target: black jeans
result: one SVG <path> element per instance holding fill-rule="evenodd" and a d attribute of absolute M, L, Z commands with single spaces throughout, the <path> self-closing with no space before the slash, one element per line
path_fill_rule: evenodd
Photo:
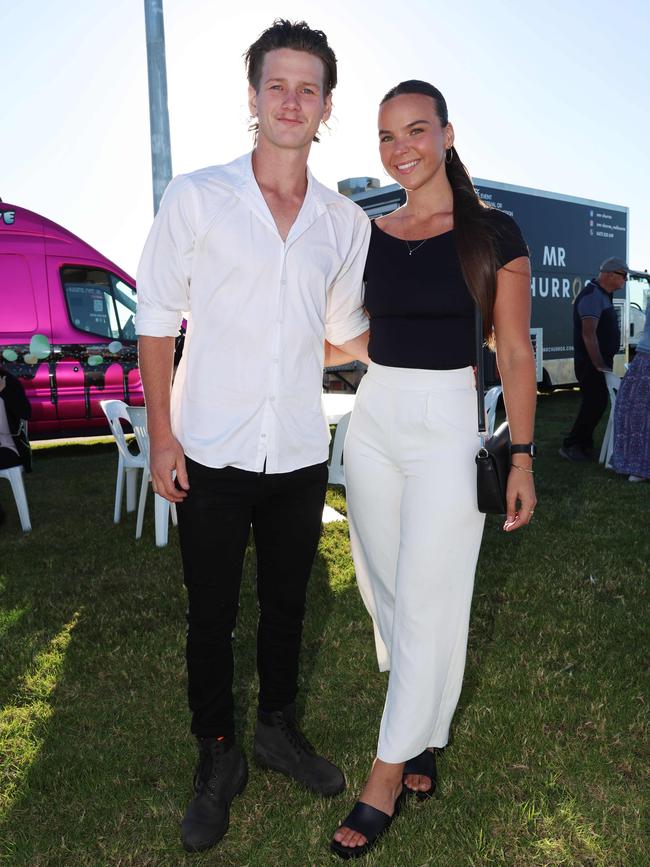
<path fill-rule="evenodd" d="M 199 736 L 234 735 L 232 683 L 233 679 L 232 635 L 236 621 L 244 555 L 252 525 L 257 555 L 257 587 L 260 612 L 257 637 L 257 663 L 260 683 L 259 706 L 267 712 L 278 710 L 295 701 L 307 584 L 318 545 L 328 473 L 324 463 L 281 474 L 254 473 L 230 467 L 215 470 L 186 458 L 190 488 L 188 496 L 177 508 L 180 541 L 188 603 L 187 661 L 189 706 L 192 712 L 191 732 Z"/>
<path fill-rule="evenodd" d="M 591 363 L 576 363 L 575 368 L 576 374 L 581 390 L 581 402 L 578 415 L 572 429 L 564 441 L 564 446 L 569 447 L 575 445 L 585 448 L 593 448 L 593 433 L 608 406 L 609 396 L 604 374 L 596 369 Z"/>

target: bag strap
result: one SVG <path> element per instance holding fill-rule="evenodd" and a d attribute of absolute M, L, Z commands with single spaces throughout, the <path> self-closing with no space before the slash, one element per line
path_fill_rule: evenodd
<path fill-rule="evenodd" d="M 477 402 L 478 424 L 478 431 L 482 438 L 485 438 L 486 431 L 484 397 L 484 379 L 483 356 L 483 333 L 482 316 L 479 304 L 475 304 L 475 337 L 476 359 L 476 382 Z"/>

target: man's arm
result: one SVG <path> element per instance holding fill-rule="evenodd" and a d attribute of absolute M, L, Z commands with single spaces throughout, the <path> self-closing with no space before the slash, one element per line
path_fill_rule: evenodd
<path fill-rule="evenodd" d="M 170 417 L 170 400 L 175 337 L 182 319 L 183 311 L 189 311 L 189 276 L 191 272 L 195 239 L 195 226 L 199 220 L 198 207 L 194 201 L 192 183 L 185 177 L 181 176 L 172 180 L 166 190 L 144 248 L 137 273 L 138 305 L 136 316 L 136 331 L 139 336 L 139 363 L 145 394 L 150 445 L 150 467 L 153 489 L 171 502 L 181 502 L 189 488 L 183 449 L 172 433 Z M 176 471 L 177 485 L 172 479 Z"/>
<path fill-rule="evenodd" d="M 139 336 L 139 363 L 147 410 L 147 424 L 150 441 L 150 469 L 154 491 L 173 503 L 182 501 L 187 495 L 189 488 L 183 449 L 181 445 L 172 433 L 170 414 L 170 398 L 175 337 L 161 337 Z M 173 479 L 173 472 L 182 490 L 177 487 Z"/>
<path fill-rule="evenodd" d="M 334 283 L 330 286 L 328 293 L 325 326 L 325 340 L 351 357 L 367 362 L 367 339 L 368 321 L 363 302 L 363 275 L 370 237 L 371 223 L 359 207 L 354 205 L 355 211 L 352 245 L 348 255 Z M 328 364 L 343 363 L 335 360 Z M 341 357 L 333 353 L 333 358 Z"/>
<path fill-rule="evenodd" d="M 361 360 L 366 366 L 369 362 L 368 351 L 367 353 L 369 332 L 367 329 L 366 331 L 354 338 L 345 342 L 339 346 L 332 344 L 327 341 L 325 343 L 325 356 L 324 367 L 342 364 L 355 360 Z"/>
<path fill-rule="evenodd" d="M 600 371 L 610 370 L 612 369 L 606 366 L 601 354 L 597 338 L 596 332 L 599 320 L 593 317 L 586 317 L 581 320 L 582 326 L 582 335 L 584 343 L 590 359 L 595 368 Z"/>

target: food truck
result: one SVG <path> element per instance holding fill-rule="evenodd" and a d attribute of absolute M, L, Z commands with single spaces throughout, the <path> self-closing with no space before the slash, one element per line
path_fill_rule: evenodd
<path fill-rule="evenodd" d="M 29 431 L 32 438 L 108 429 L 99 402 L 103 399 L 121 399 L 132 405 L 143 405 L 144 399 L 137 362 L 137 348 L 134 318 L 136 307 L 135 281 L 124 271 L 76 235 L 52 221 L 24 208 L 0 202 L 0 366 L 20 378 L 32 407 Z"/>

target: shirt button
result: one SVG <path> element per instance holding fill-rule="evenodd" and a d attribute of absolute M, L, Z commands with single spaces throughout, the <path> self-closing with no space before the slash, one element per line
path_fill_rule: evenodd
<path fill-rule="evenodd" d="M 274 364 L 277 364 L 279 362 L 279 358 L 277 357 L 273 357 L 272 360 Z"/>
<path fill-rule="evenodd" d="M 272 402 L 276 401 L 274 400 L 276 399 L 274 395 L 273 395 L 269 397 L 269 400 Z"/>
<path fill-rule="evenodd" d="M 261 436 L 261 438 L 266 438 L 267 435 L 264 433 L 262 433 Z"/>

